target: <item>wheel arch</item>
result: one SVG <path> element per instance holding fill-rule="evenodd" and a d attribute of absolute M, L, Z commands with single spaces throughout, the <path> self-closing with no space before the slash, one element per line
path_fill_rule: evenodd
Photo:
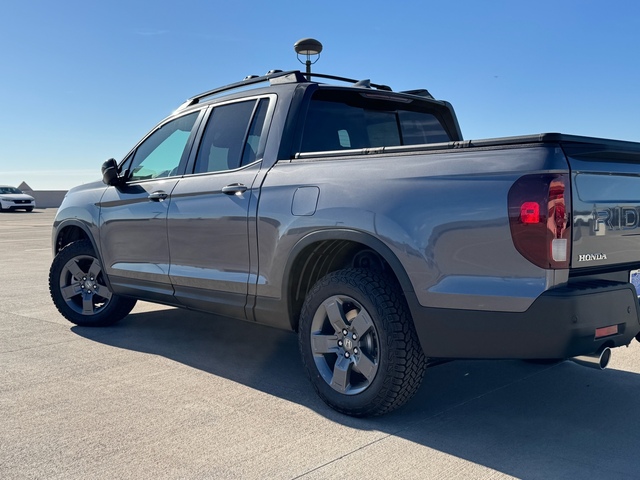
<path fill-rule="evenodd" d="M 76 241 L 85 239 L 90 241 L 96 254 L 98 253 L 97 243 L 89 230 L 84 223 L 73 219 L 68 219 L 56 226 L 56 231 L 53 243 L 54 255 L 58 254 L 60 250 L 69 244 Z"/>
<path fill-rule="evenodd" d="M 55 227 L 55 236 L 53 240 L 53 251 L 55 257 L 62 249 L 71 243 L 82 240 L 88 240 L 92 245 L 94 252 L 101 263 L 104 267 L 104 262 L 97 241 L 86 224 L 76 219 L 65 220 Z M 105 281 L 108 287 L 111 288 L 110 281 L 105 271 L 104 273 Z"/>
<path fill-rule="evenodd" d="M 320 278 L 334 271 L 352 267 L 366 268 L 382 272 L 397 282 L 405 295 L 413 293 L 413 287 L 403 265 L 395 254 L 385 243 L 368 233 L 349 229 L 328 229 L 309 233 L 298 241 L 288 257 L 283 284 L 283 297 L 286 301 L 292 330 L 297 330 L 300 313 L 307 293 Z"/>

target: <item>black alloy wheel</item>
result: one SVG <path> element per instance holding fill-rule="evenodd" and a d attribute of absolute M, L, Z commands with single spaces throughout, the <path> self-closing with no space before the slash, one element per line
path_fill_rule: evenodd
<path fill-rule="evenodd" d="M 50 270 L 49 279 L 50 293 L 53 301 L 60 313 L 71 322 L 81 326 L 104 326 L 114 324 L 126 316 L 136 304 L 136 300 L 115 295 L 110 291 L 105 282 L 102 267 L 99 260 L 94 252 L 91 242 L 87 240 L 81 240 L 68 245 L 59 252 L 54 259 Z"/>

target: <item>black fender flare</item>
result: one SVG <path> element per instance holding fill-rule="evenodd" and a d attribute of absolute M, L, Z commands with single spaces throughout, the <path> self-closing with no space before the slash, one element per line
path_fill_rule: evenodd
<path fill-rule="evenodd" d="M 291 305 L 288 288 L 291 273 L 294 263 L 302 251 L 309 246 L 322 241 L 333 240 L 341 240 L 350 241 L 364 245 L 376 252 L 388 263 L 397 279 L 404 294 L 408 297 L 415 297 L 413 286 L 403 265 L 387 244 L 374 236 L 366 232 L 350 229 L 338 229 L 331 228 L 314 231 L 307 234 L 298 241 L 291 250 L 285 267 L 281 290 L 282 298 L 291 310 Z M 293 312 L 289 310 L 289 318 L 293 319 Z"/>

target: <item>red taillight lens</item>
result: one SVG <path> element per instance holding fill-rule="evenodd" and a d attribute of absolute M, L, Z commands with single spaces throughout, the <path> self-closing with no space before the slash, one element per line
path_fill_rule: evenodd
<path fill-rule="evenodd" d="M 536 265 L 542 268 L 569 268 L 571 240 L 570 201 L 569 174 L 543 174 L 524 176 L 517 180 L 511 188 L 508 197 L 510 227 L 514 246 L 523 256 Z"/>
<path fill-rule="evenodd" d="M 524 202 L 521 207 L 521 211 L 520 216 L 522 223 L 527 224 L 535 224 L 539 223 L 540 219 L 540 207 L 538 203 L 534 202 Z"/>

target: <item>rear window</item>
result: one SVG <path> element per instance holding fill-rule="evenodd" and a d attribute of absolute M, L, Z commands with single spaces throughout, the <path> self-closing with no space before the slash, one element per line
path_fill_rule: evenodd
<path fill-rule="evenodd" d="M 388 146 L 416 145 L 433 143 L 448 142 L 450 138 L 434 111 L 430 111 L 428 102 L 381 94 L 338 91 L 329 89 L 316 91 L 311 100 L 302 138 L 301 152 L 327 151 Z"/>

